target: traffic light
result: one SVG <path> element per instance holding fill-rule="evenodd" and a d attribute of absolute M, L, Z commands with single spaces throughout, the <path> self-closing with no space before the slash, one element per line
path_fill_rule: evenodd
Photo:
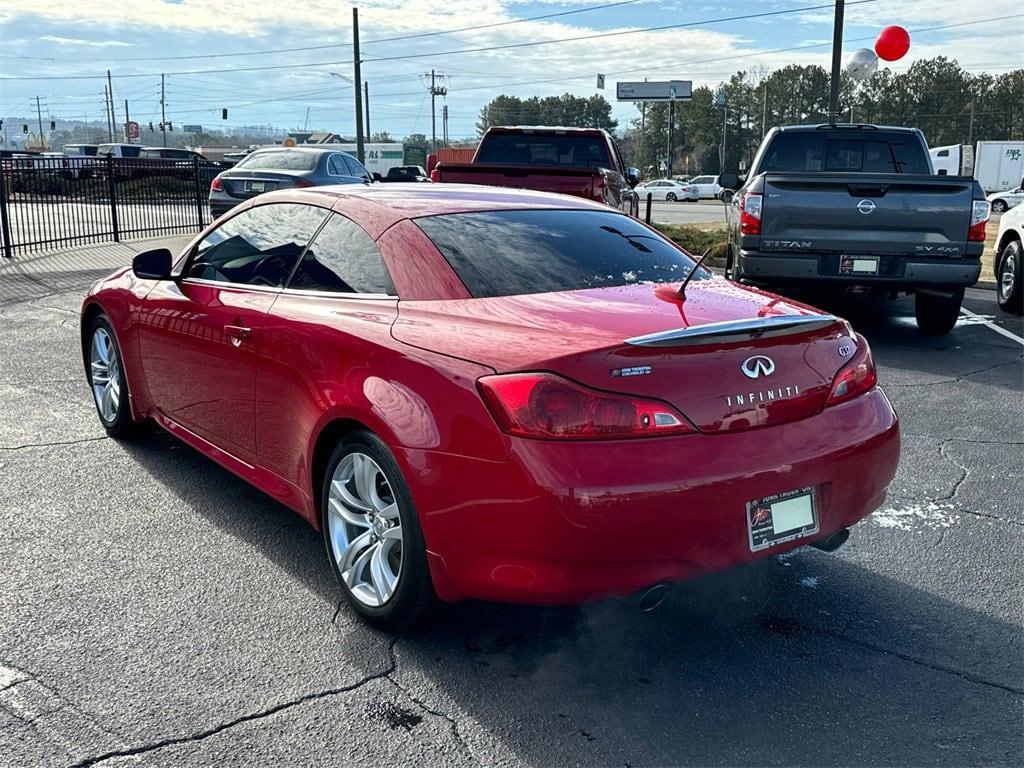
<path fill-rule="evenodd" d="M 172 122 L 168 121 L 167 124 L 167 130 L 173 132 L 173 126 Z"/>
<path fill-rule="evenodd" d="M 56 124 L 54 120 L 51 120 L 50 123 L 50 130 L 56 130 Z"/>
<path fill-rule="evenodd" d="M 28 125 L 26 124 L 22 124 L 22 133 L 28 134 L 29 130 Z"/>
<path fill-rule="evenodd" d="M 149 128 L 150 132 L 154 132 L 154 125 L 152 121 L 150 121 L 148 125 L 149 125 Z"/>
<path fill-rule="evenodd" d="M 222 117 L 223 121 L 228 119 L 228 109 L 226 108 L 222 108 Z"/>

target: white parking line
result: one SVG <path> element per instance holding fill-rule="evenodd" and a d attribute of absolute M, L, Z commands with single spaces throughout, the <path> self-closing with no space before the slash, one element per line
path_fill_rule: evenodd
<path fill-rule="evenodd" d="M 979 315 L 965 308 L 961 308 L 961 313 L 984 325 L 997 333 L 1018 343 L 1024 346 L 1024 338 L 1020 337 L 1005 329 L 990 320 L 985 316 Z"/>

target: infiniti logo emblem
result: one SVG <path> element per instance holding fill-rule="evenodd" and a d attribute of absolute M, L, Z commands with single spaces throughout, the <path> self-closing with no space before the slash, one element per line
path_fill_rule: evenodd
<path fill-rule="evenodd" d="M 770 357 L 758 355 L 746 359 L 741 365 L 741 369 L 744 375 L 751 379 L 755 379 L 759 377 L 767 377 L 773 374 L 775 367 L 775 363 Z"/>
<path fill-rule="evenodd" d="M 872 213 L 876 209 L 876 205 L 871 199 L 863 199 L 858 202 L 856 208 L 862 214 L 867 215 Z"/>

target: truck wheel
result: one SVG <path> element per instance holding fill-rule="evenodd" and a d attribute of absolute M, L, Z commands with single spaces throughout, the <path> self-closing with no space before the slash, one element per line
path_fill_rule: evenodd
<path fill-rule="evenodd" d="M 997 199 L 991 204 L 991 208 L 992 212 L 997 213 L 1004 213 L 1007 209 L 1007 203 L 1001 199 Z"/>
<path fill-rule="evenodd" d="M 997 298 L 999 305 L 1003 310 L 1016 315 L 1024 315 L 1024 286 L 1022 286 L 1022 262 L 1024 262 L 1024 249 L 1020 240 L 1014 240 L 1007 244 L 1000 255 L 996 272 L 998 281 L 997 288 Z"/>
<path fill-rule="evenodd" d="M 940 336 L 948 334 L 956 324 L 964 295 L 964 287 L 955 290 L 953 294 L 947 297 L 923 293 L 916 293 L 915 298 L 915 312 L 918 328 L 924 333 L 928 335 Z"/>

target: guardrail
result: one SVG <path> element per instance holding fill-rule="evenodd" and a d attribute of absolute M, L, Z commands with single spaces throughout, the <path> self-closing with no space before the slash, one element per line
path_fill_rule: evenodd
<path fill-rule="evenodd" d="M 197 159 L 185 160 L 71 156 L 67 157 L 17 157 L 0 159 L 0 236 L 4 257 L 77 245 L 163 234 L 182 234 L 202 229 L 211 219 L 207 201 L 209 184 L 220 168 L 213 164 L 205 165 Z"/>

